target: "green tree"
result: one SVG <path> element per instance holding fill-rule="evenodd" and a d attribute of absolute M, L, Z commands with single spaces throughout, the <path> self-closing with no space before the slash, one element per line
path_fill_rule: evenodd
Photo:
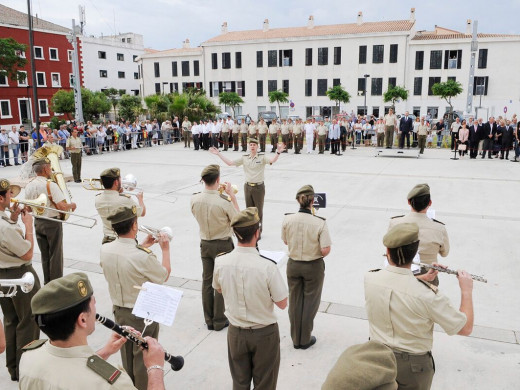
<path fill-rule="evenodd" d="M 56 113 L 56 112 L 65 114 L 69 120 L 72 118 L 71 114 L 75 112 L 75 104 L 74 95 L 73 91 L 69 90 L 69 91 L 61 89 L 54 94 L 51 99 L 51 110 Z"/>
<path fill-rule="evenodd" d="M 117 90 L 116 88 L 109 88 L 102 91 L 107 97 L 109 101 L 113 108 L 114 114 L 115 116 L 116 114 L 116 109 L 119 102 L 119 100 L 122 95 L 121 90 Z"/>
<path fill-rule="evenodd" d="M 160 95 L 155 94 L 144 97 L 144 100 L 149 112 L 150 116 L 154 118 L 158 118 L 161 122 L 165 120 L 168 113 L 168 109 L 171 103 L 170 98 L 166 95 Z"/>
<path fill-rule="evenodd" d="M 404 100 L 402 101 L 407 100 L 408 96 L 408 90 L 402 87 L 398 86 L 389 86 L 388 90 L 384 93 L 383 99 L 385 103 L 390 102 L 392 103 L 392 108 L 395 113 L 395 104 L 399 99 Z"/>
<path fill-rule="evenodd" d="M 125 94 L 120 97 L 119 103 L 119 116 L 124 119 L 132 122 L 141 114 L 142 110 L 142 106 L 141 99 L 137 96 Z"/>
<path fill-rule="evenodd" d="M 24 81 L 27 74 L 18 72 L 19 69 L 23 68 L 26 64 L 27 60 L 18 56 L 17 51 L 26 51 L 26 45 L 19 43 L 12 38 L 0 38 L 0 75 L 8 77 L 14 81 Z"/>
<path fill-rule="evenodd" d="M 241 104 L 244 103 L 243 99 L 235 92 L 221 92 L 219 95 L 219 104 L 226 106 L 230 106 L 233 111 L 233 117 L 235 117 L 235 108 Z"/>
<path fill-rule="evenodd" d="M 214 118 L 217 114 L 221 112 L 220 108 L 215 105 L 206 95 L 203 89 L 190 88 L 180 94 L 171 94 L 169 95 L 171 103 L 169 107 L 169 112 L 171 116 L 177 116 L 181 118 L 187 115 L 190 121 L 199 121 L 205 118 Z"/>
<path fill-rule="evenodd" d="M 433 95 L 443 99 L 449 104 L 450 108 L 449 122 L 453 121 L 453 106 L 451 102 L 451 99 L 462 93 L 463 89 L 461 83 L 453 80 L 449 80 L 445 82 L 437 83 L 433 84 L 431 88 Z M 451 125 L 451 123 L 448 124 Z"/>
<path fill-rule="evenodd" d="M 87 102 L 90 104 L 85 104 L 85 100 L 83 107 L 85 119 L 90 120 L 101 115 L 105 115 L 109 112 L 111 108 L 111 104 L 106 95 L 99 91 L 94 92 L 90 91 L 91 95 L 90 100 Z M 83 89 L 82 90 L 82 98 L 83 96 Z"/>
<path fill-rule="evenodd" d="M 278 106 L 279 110 L 279 117 L 281 117 L 281 114 L 280 103 L 287 103 L 289 102 L 288 97 L 290 96 L 286 93 L 280 90 L 276 90 L 268 93 L 268 95 L 270 103 L 272 103 L 276 102 Z"/>
<path fill-rule="evenodd" d="M 328 96 L 330 100 L 335 102 L 336 106 L 336 110 L 339 114 L 339 104 L 342 103 L 349 103 L 351 97 L 349 93 L 340 85 L 337 85 L 330 88 L 326 91 L 326 95 Z"/>

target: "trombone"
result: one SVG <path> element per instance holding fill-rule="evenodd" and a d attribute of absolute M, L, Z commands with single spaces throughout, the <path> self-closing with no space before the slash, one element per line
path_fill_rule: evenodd
<path fill-rule="evenodd" d="M 9 287 L 9 290 L 5 293 L 0 290 L 0 298 L 4 297 L 7 298 L 15 296 L 17 292 L 17 286 L 20 286 L 21 291 L 25 293 L 29 293 L 33 289 L 35 281 L 34 274 L 27 272 L 23 274 L 22 278 L 18 279 L 0 279 L 0 287 Z"/>
<path fill-rule="evenodd" d="M 11 202 L 15 205 L 20 204 L 30 207 L 33 213 L 35 218 L 74 225 L 91 229 L 96 225 L 97 221 L 95 218 L 79 215 L 69 211 L 65 211 L 54 209 L 56 208 L 47 207 L 48 198 L 43 192 L 38 198 L 29 200 L 30 199 L 23 199 L 11 198 Z M 67 220 L 63 220 L 51 218 L 43 216 L 46 210 L 51 210 L 68 216 L 72 215 L 80 218 L 81 219 L 85 219 L 93 221 L 87 224 L 83 224 L 76 222 L 71 222 Z"/>
<path fill-rule="evenodd" d="M 142 189 L 137 187 L 137 181 L 133 175 L 127 175 L 122 181 L 122 185 L 123 191 L 120 193 L 130 195 L 137 195 L 143 191 Z M 98 191 L 102 191 L 107 190 L 103 186 L 101 180 L 97 178 L 92 178 L 88 179 L 82 179 L 83 184 L 83 188 L 87 190 Z M 130 176 L 130 180 L 126 179 Z"/>
<path fill-rule="evenodd" d="M 140 225 L 139 227 L 139 231 L 150 235 L 155 239 L 158 241 L 159 239 L 159 233 L 163 233 L 167 235 L 169 241 L 171 241 L 173 237 L 173 232 L 171 228 L 167 226 L 164 227 L 160 229 L 155 228 L 144 225 Z"/>

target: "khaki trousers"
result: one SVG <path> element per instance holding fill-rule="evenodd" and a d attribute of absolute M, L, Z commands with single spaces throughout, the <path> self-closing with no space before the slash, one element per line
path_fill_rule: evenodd
<path fill-rule="evenodd" d="M 303 147 L 303 134 L 301 133 L 299 134 L 295 134 L 294 137 L 294 141 L 295 153 L 298 154 Z"/>
<path fill-rule="evenodd" d="M 291 327 L 291 337 L 295 346 L 307 345 L 310 341 L 313 328 L 313 322 L 319 308 L 324 278 L 325 265 L 323 259 L 308 261 L 297 261 L 290 258 L 287 265 L 287 277 L 289 289 L 289 316 Z"/>
<path fill-rule="evenodd" d="M 242 146 L 242 151 L 245 152 L 247 151 L 247 140 L 248 134 L 246 133 L 240 133 L 241 142 Z"/>
<path fill-rule="evenodd" d="M 244 194 L 246 205 L 246 207 L 257 207 L 260 220 L 260 228 L 262 231 L 263 211 L 265 192 L 265 186 L 263 183 L 259 185 L 252 186 L 245 182 L 244 187 Z"/>
<path fill-rule="evenodd" d="M 29 272 L 34 276 L 35 281 L 34 286 L 31 292 L 25 293 L 18 291 L 16 295 L 10 298 L 4 297 L 0 299 L 0 304 L 3 314 L 4 320 L 4 329 L 6 341 L 6 366 L 10 375 L 12 380 L 19 380 L 19 363 L 22 353 L 22 347 L 34 340 L 39 340 L 40 330 L 33 318 L 32 319 L 31 302 L 32 298 L 40 288 L 40 281 L 31 264 L 14 268 L 4 269 L 0 269 L 0 279 L 18 279 L 22 277 L 24 273 Z M 3 293 L 7 293 L 9 286 L 0 288 Z"/>
<path fill-rule="evenodd" d="M 393 145 L 394 140 L 393 140 L 395 128 L 394 126 L 385 126 L 385 145 L 387 148 L 390 147 L 390 149 Z"/>
<path fill-rule="evenodd" d="M 319 146 L 319 153 L 324 153 L 325 143 L 326 139 L 326 135 L 320 135 L 318 136 Z"/>
<path fill-rule="evenodd" d="M 258 136 L 259 140 L 260 152 L 265 152 L 266 140 L 266 135 L 265 133 L 263 134 L 259 134 Z"/>
<path fill-rule="evenodd" d="M 36 218 L 34 222 L 37 242 L 41 253 L 41 259 L 44 278 L 44 285 L 53 280 L 63 276 L 63 223 L 46 220 Z"/>
<path fill-rule="evenodd" d="M 234 246 L 231 237 L 227 239 L 217 240 L 201 240 L 200 247 L 203 271 L 202 278 L 202 304 L 205 321 L 208 326 L 212 326 L 215 330 L 219 330 L 225 327 L 227 319 L 224 314 L 225 308 L 223 295 L 217 291 L 212 286 L 215 258 L 222 253 L 227 253 L 233 250 Z"/>
<path fill-rule="evenodd" d="M 426 141 L 427 135 L 418 135 L 418 146 L 420 150 L 420 153 L 423 153 L 426 145 Z"/>
<path fill-rule="evenodd" d="M 238 151 L 239 145 L 239 133 L 233 133 L 232 136 L 233 141 L 234 151 Z"/>
<path fill-rule="evenodd" d="M 279 137 L 277 133 L 275 134 L 270 134 L 270 142 L 272 146 L 272 152 L 275 152 L 277 148 L 277 145 Z"/>
<path fill-rule="evenodd" d="M 132 342 L 131 341 L 127 341 L 120 350 L 123 367 L 132 380 L 136 388 L 140 390 L 146 390 L 148 383 L 148 376 L 144 362 L 141 348 Z M 113 310 L 115 322 L 122 326 L 124 325 L 132 327 L 138 331 L 142 332 L 144 325 L 144 319 L 132 315 L 132 308 L 113 306 Z M 155 322 L 147 327 L 143 337 L 148 336 L 158 339 L 159 331 L 159 324 Z"/>
<path fill-rule="evenodd" d="M 224 147 L 224 151 L 227 151 L 229 147 L 229 132 L 222 132 L 221 135 L 222 142 Z"/>
<path fill-rule="evenodd" d="M 393 351 L 397 362 L 397 374 L 398 390 L 430 390 L 435 370 L 435 366 L 433 357 L 430 352 L 422 355 L 409 355 L 409 353 Z"/>
<path fill-rule="evenodd" d="M 278 323 L 273 324 L 259 329 L 246 329 L 240 328 L 230 325 L 228 332 L 228 359 L 231 373 L 233 380 L 233 390 L 249 390 L 251 387 L 251 380 L 253 381 L 255 390 L 272 390 L 276 389 L 278 375 L 280 362 L 280 341 Z"/>
<path fill-rule="evenodd" d="M 383 133 L 377 133 L 377 147 L 383 147 L 384 145 L 384 140 L 385 134 Z"/>
<path fill-rule="evenodd" d="M 71 158 L 72 170 L 74 181 L 80 181 L 81 179 L 81 171 L 82 159 L 81 152 L 71 152 Z"/>
<path fill-rule="evenodd" d="M 191 142 L 192 134 L 191 130 L 185 130 L 184 132 L 183 130 L 184 142 L 185 147 L 191 147 Z"/>

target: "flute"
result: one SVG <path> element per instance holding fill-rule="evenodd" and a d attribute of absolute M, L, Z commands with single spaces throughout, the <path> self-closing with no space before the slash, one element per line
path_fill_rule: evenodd
<path fill-rule="evenodd" d="M 131 341 L 135 344 L 145 349 L 148 349 L 148 345 L 145 339 L 136 333 L 127 329 L 123 327 L 111 320 L 97 313 L 96 314 L 96 320 L 103 325 L 108 328 Z M 174 356 L 165 351 L 164 360 L 170 364 L 173 371 L 178 371 L 182 368 L 184 364 L 184 360 L 182 356 Z"/>
<path fill-rule="evenodd" d="M 432 269 L 436 270 L 440 272 L 444 272 L 449 274 L 458 275 L 458 271 L 450 269 L 423 263 L 420 263 L 420 266 L 425 268 L 428 269 Z M 479 281 L 485 283 L 487 283 L 487 279 L 486 279 L 481 276 L 470 274 L 471 278 L 474 280 Z"/>

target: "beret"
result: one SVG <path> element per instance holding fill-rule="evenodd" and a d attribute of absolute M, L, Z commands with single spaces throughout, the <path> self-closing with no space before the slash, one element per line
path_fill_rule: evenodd
<path fill-rule="evenodd" d="M 231 226 L 235 228 L 238 227 L 248 227 L 256 224 L 260 222 L 260 219 L 258 213 L 258 209 L 255 207 L 248 207 L 237 214 L 232 218 L 231 222 Z"/>
<path fill-rule="evenodd" d="M 219 174 L 220 172 L 220 166 L 217 164 L 212 164 L 210 165 L 209 165 L 204 168 L 201 173 L 201 177 L 203 177 L 210 174 Z"/>
<path fill-rule="evenodd" d="M 112 225 L 126 221 L 132 219 L 137 216 L 137 208 L 134 204 L 132 207 L 119 207 L 114 213 L 107 217 L 107 220 L 111 222 Z"/>
<path fill-rule="evenodd" d="M 296 199 L 298 199 L 299 196 L 304 195 L 314 195 L 314 193 L 315 193 L 313 188 L 312 185 L 305 185 L 299 189 L 296 195 Z"/>
<path fill-rule="evenodd" d="M 33 315 L 49 314 L 59 312 L 75 306 L 88 299 L 93 294 L 93 290 L 89 280 L 86 274 L 78 272 L 51 281 L 41 288 L 34 296 L 31 301 L 31 307 Z"/>
<path fill-rule="evenodd" d="M 419 240 L 419 228 L 417 224 L 413 223 L 401 223 L 403 224 L 398 224 L 389 229 L 383 238 L 383 243 L 385 247 L 392 249 L 401 247 L 407 245 L 411 244 Z"/>
<path fill-rule="evenodd" d="M 112 178 L 116 179 L 120 177 L 120 169 L 118 168 L 108 168 L 110 169 L 105 169 L 100 175 L 100 177 Z"/>
<path fill-rule="evenodd" d="M 425 184 L 419 184 L 417 185 L 408 193 L 407 198 L 409 200 L 416 197 L 426 195 L 430 195 L 430 188 L 428 184 L 424 183 Z"/>

